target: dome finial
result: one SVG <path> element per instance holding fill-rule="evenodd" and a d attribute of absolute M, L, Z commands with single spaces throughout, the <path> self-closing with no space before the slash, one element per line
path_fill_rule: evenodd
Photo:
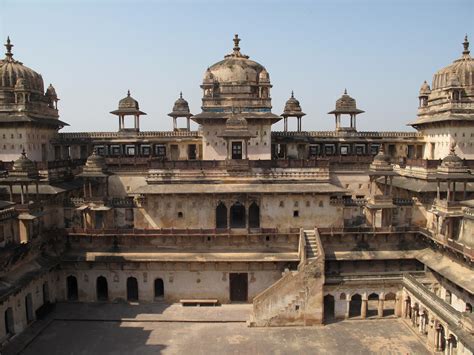
<path fill-rule="evenodd" d="M 344 91 L 344 95 L 347 95 L 347 89 L 345 87 Z"/>
<path fill-rule="evenodd" d="M 469 50 L 469 46 L 468 35 L 466 34 L 464 39 L 463 46 L 464 48 L 463 55 L 469 55 L 470 51 Z"/>
<path fill-rule="evenodd" d="M 180 91 L 180 99 L 182 99 L 183 98 L 182 93 L 182 91 Z"/>
<path fill-rule="evenodd" d="M 234 52 L 239 52 L 240 50 L 239 43 L 241 39 L 238 36 L 238 34 L 235 34 L 234 37 L 233 42 L 234 40 L 234 49 L 233 47 Z"/>
<path fill-rule="evenodd" d="M 455 152 L 455 148 L 457 144 L 454 140 L 452 143 L 451 141 L 450 148 L 450 155 L 456 155 Z"/>
<path fill-rule="evenodd" d="M 6 47 L 7 51 L 5 54 L 7 59 L 7 60 L 11 60 L 12 56 L 13 58 L 13 53 L 11 51 L 13 46 L 15 45 L 11 44 L 11 41 L 8 35 L 7 40 L 4 46 Z"/>
<path fill-rule="evenodd" d="M 291 94 L 291 98 L 294 98 L 294 92 L 292 89 Z"/>
<path fill-rule="evenodd" d="M 130 95 L 130 90 L 128 90 L 127 93 L 127 97 L 130 97 L 131 93 Z"/>

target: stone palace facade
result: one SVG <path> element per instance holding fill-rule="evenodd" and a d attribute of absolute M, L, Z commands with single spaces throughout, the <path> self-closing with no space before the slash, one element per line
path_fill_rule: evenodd
<path fill-rule="evenodd" d="M 425 80 L 419 92 L 418 115 L 410 132 L 358 131 L 356 121 L 365 112 L 357 107 L 356 100 L 345 91 L 329 113 L 335 119 L 334 131 L 303 131 L 304 111 L 292 92 L 282 114 L 272 112 L 270 72 L 241 52 L 240 40 L 236 34 L 232 52 L 205 70 L 202 83 L 202 111 L 194 115 L 181 94 L 169 114 L 173 123 L 173 131 L 140 131 L 140 120 L 147 117 L 129 91 L 111 114 L 118 118 L 118 131 L 60 133 L 67 124 L 59 119 L 58 94 L 51 84 L 45 91 L 43 77 L 14 58 L 11 40 L 7 39 L 5 59 L 0 60 L 0 306 L 0 344 L 5 343 L 51 309 L 55 302 L 170 302 L 253 303 L 253 313 L 248 326 L 313 325 L 335 320 L 394 317 L 404 318 L 432 350 L 453 354 L 472 354 L 474 350 L 472 305 L 474 301 L 474 65 L 466 35 L 461 55 L 453 63 L 435 73 L 431 87 Z M 284 121 L 284 132 L 271 131 L 273 123 Z M 288 131 L 288 119 L 297 121 L 297 131 Z M 190 131 L 190 120 L 199 124 L 199 131 Z"/>

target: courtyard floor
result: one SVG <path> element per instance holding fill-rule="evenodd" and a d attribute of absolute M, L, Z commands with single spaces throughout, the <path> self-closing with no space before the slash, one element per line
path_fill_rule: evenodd
<path fill-rule="evenodd" d="M 362 320 L 344 321 L 316 327 L 256 328 L 248 328 L 245 322 L 251 309 L 251 305 L 226 305 L 219 307 L 183 307 L 179 305 L 74 304 L 59 304 L 42 330 L 28 341 L 21 354 L 33 355 L 80 354 L 255 354 L 424 354 L 430 353 L 413 332 L 400 319 Z M 12 346 L 6 353 L 14 353 Z"/>

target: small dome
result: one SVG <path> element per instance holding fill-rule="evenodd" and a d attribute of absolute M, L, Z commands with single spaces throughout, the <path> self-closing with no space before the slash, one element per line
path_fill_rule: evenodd
<path fill-rule="evenodd" d="M 14 161 L 13 167 L 12 169 L 14 173 L 13 175 L 22 174 L 26 175 L 28 177 L 37 177 L 38 175 L 38 170 L 37 170 L 35 165 L 27 156 L 25 150 L 23 150 L 23 151 L 18 159 Z"/>
<path fill-rule="evenodd" d="M 441 166 L 444 167 L 451 167 L 449 168 L 458 167 L 462 167 L 464 166 L 463 161 L 455 152 L 455 148 L 456 144 L 452 143 L 450 149 L 450 153 L 444 158 L 442 160 Z"/>
<path fill-rule="evenodd" d="M 213 83 L 214 81 L 214 76 L 210 70 L 210 68 L 208 67 L 204 75 L 203 83 Z"/>
<path fill-rule="evenodd" d="M 104 157 L 100 155 L 96 154 L 95 149 L 89 157 L 88 157 L 84 167 L 82 175 L 85 176 L 103 176 L 103 174 L 107 172 L 107 165 Z"/>
<path fill-rule="evenodd" d="M 420 89 L 419 96 L 428 96 L 431 92 L 430 86 L 429 85 L 426 80 L 425 80 Z"/>
<path fill-rule="evenodd" d="M 370 166 L 370 170 L 373 172 L 382 172 L 393 171 L 393 167 L 390 161 L 390 157 L 386 154 L 385 154 L 383 145 L 381 145 L 378 153 L 374 158 L 372 163 Z"/>
<path fill-rule="evenodd" d="M 11 50 L 13 46 L 8 36 L 5 46 L 7 49 L 4 59 L 0 60 L 0 87 L 9 88 L 14 89 L 19 79 L 22 79 L 21 83 L 26 90 L 40 94 L 44 94 L 44 85 L 42 76 L 33 70 L 23 65 L 24 64 L 14 59 L 13 58 L 13 54 Z"/>
<path fill-rule="evenodd" d="M 302 107 L 301 109 L 300 102 L 294 97 L 294 93 L 292 90 L 291 95 L 291 96 L 286 102 L 282 116 L 284 117 L 295 116 L 303 116 L 306 114 L 302 112 Z"/>
<path fill-rule="evenodd" d="M 119 101 L 119 110 L 139 110 L 139 106 L 138 101 L 137 101 L 130 96 L 130 90 L 128 90 L 127 95 L 127 96 Z"/>
<path fill-rule="evenodd" d="M 355 114 L 362 113 L 365 111 L 359 110 L 356 106 L 356 100 L 347 94 L 347 89 L 345 89 L 343 95 L 336 101 L 335 110 L 334 110 L 328 113 L 340 113 Z"/>
<path fill-rule="evenodd" d="M 265 68 L 259 73 L 259 82 L 263 83 L 266 82 L 270 82 L 270 78 L 269 74 Z"/>
<path fill-rule="evenodd" d="M 47 89 L 45 95 L 52 98 L 57 98 L 57 94 L 54 87 L 50 84 Z"/>
<path fill-rule="evenodd" d="M 193 115 L 190 112 L 189 105 L 187 101 L 183 98 L 182 93 L 183 92 L 180 92 L 180 96 L 175 102 L 173 107 L 173 111 L 171 113 L 167 114 L 172 117 L 189 117 Z"/>
<path fill-rule="evenodd" d="M 461 57 L 448 66 L 439 70 L 434 74 L 433 81 L 432 90 L 454 86 L 451 84 L 456 84 L 456 86 L 474 88 L 474 59 L 470 55 L 468 38 L 466 34 L 463 44 L 464 49 Z M 456 78 L 452 77 L 452 73 L 456 74 Z"/>

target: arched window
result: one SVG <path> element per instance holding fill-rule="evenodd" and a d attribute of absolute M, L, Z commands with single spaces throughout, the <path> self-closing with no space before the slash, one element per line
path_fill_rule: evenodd
<path fill-rule="evenodd" d="M 245 206 L 239 202 L 235 202 L 232 206 L 230 210 L 230 224 L 231 228 L 245 228 L 246 226 Z"/>
<path fill-rule="evenodd" d="M 376 316 L 378 313 L 378 309 L 379 295 L 375 293 L 371 293 L 368 297 L 367 308 L 367 317 L 369 317 Z"/>
<path fill-rule="evenodd" d="M 4 318 L 5 326 L 5 330 L 6 334 L 11 336 L 12 335 L 15 333 L 14 330 L 14 324 L 13 311 L 11 307 L 10 307 L 5 310 Z"/>
<path fill-rule="evenodd" d="M 260 211 L 259 206 L 255 203 L 257 202 L 252 202 L 252 203 L 249 208 L 249 228 L 259 228 L 260 226 Z"/>
<path fill-rule="evenodd" d="M 216 228 L 228 229 L 227 228 L 227 208 L 223 202 L 220 202 L 216 208 Z"/>
<path fill-rule="evenodd" d="M 160 278 L 154 280 L 154 298 L 156 299 L 160 299 L 164 297 L 164 283 L 162 279 Z"/>
<path fill-rule="evenodd" d="M 107 301 L 108 299 L 108 286 L 107 279 L 103 276 L 99 276 L 96 281 L 96 286 L 97 300 L 100 301 Z"/>
<path fill-rule="evenodd" d="M 130 301 L 138 301 L 139 297 L 138 288 L 138 283 L 136 278 L 134 277 L 131 277 L 127 278 L 127 300 Z"/>
<path fill-rule="evenodd" d="M 395 314 L 396 298 L 396 294 L 391 292 L 385 295 L 384 304 L 383 316 L 388 316 L 393 315 Z"/>
<path fill-rule="evenodd" d="M 346 300 L 346 298 L 347 298 L 345 293 L 341 293 L 339 297 L 340 300 Z"/>
<path fill-rule="evenodd" d="M 78 299 L 78 287 L 77 280 L 75 276 L 70 275 L 70 276 L 67 277 L 67 300 L 72 301 L 77 301 Z"/>

